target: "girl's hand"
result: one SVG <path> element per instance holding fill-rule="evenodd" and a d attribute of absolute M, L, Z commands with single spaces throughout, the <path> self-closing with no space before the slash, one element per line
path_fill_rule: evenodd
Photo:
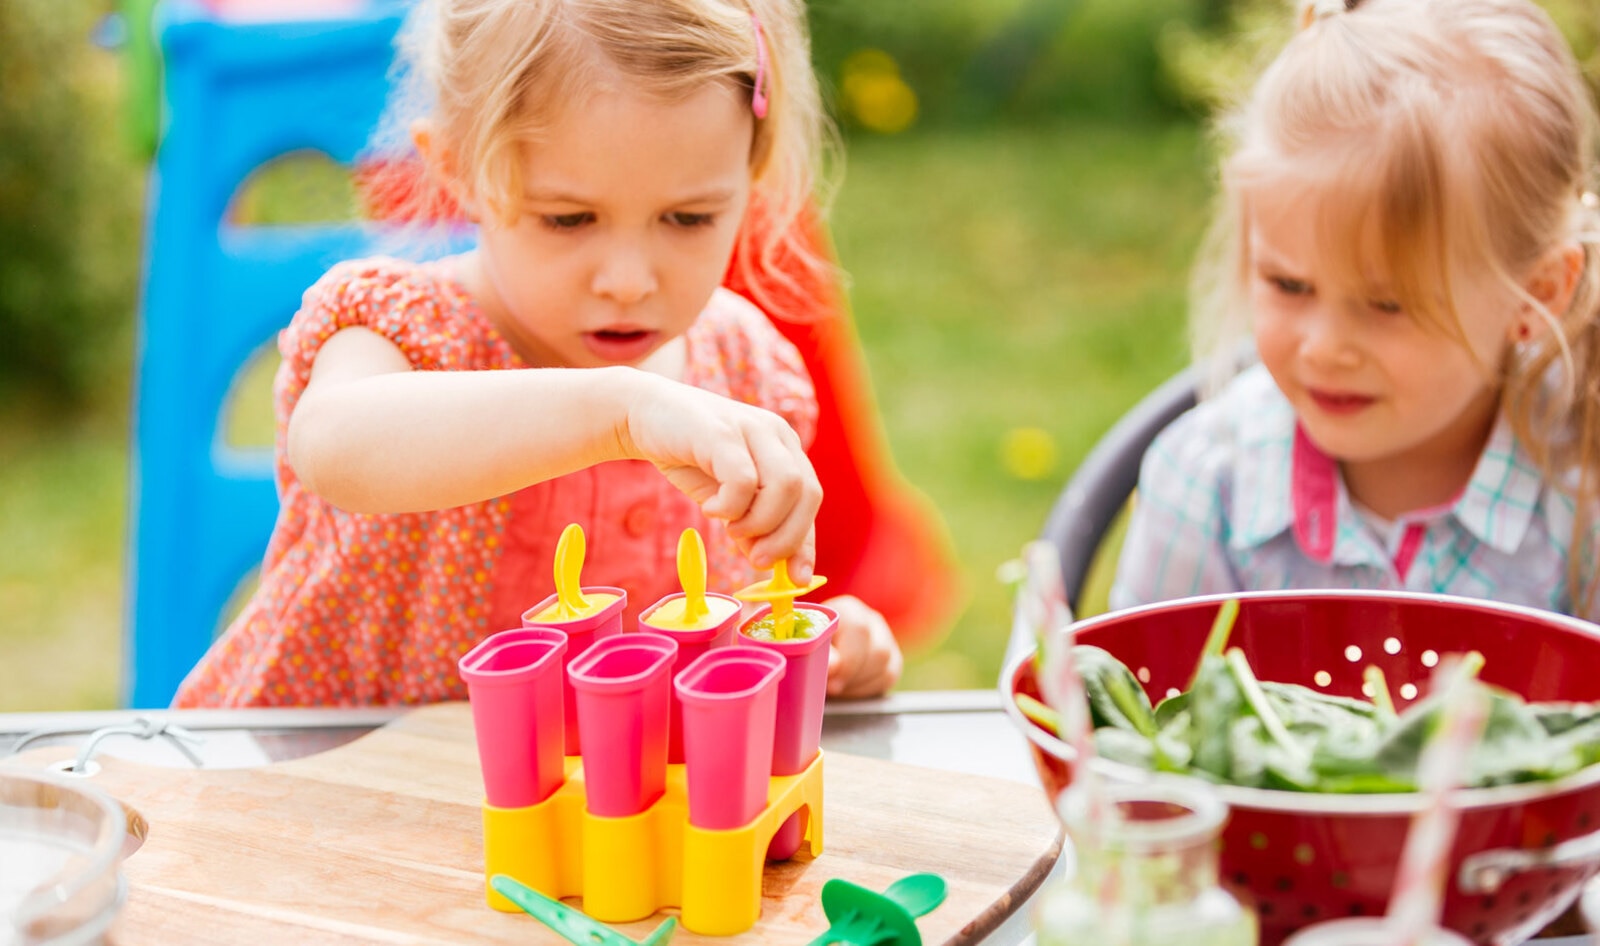
<path fill-rule="evenodd" d="M 814 520 L 822 499 L 821 486 L 796 433 L 783 418 L 773 412 L 674 381 L 652 379 L 628 408 L 621 437 L 625 454 L 652 461 L 674 486 L 698 503 L 707 516 L 728 521 L 728 533 L 757 568 L 766 569 L 786 558 L 792 580 L 802 584 L 811 579 L 815 559 Z"/>
<path fill-rule="evenodd" d="M 883 616 L 854 596 L 839 596 L 823 603 L 839 612 L 839 623 L 832 639 L 829 658 L 827 693 L 831 697 L 860 698 L 880 696 L 891 688 L 899 679 L 903 665 L 903 658 L 897 642 Z"/>

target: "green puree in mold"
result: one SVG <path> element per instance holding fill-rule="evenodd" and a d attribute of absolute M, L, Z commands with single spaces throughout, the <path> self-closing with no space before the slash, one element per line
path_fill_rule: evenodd
<path fill-rule="evenodd" d="M 826 629 L 829 619 L 825 614 L 817 611 L 797 608 L 794 612 L 794 635 L 787 640 L 809 639 Z M 776 622 L 773 615 L 769 614 L 757 620 L 746 624 L 742 630 L 745 635 L 753 639 L 763 641 L 775 641 L 779 639 L 775 637 Z"/>

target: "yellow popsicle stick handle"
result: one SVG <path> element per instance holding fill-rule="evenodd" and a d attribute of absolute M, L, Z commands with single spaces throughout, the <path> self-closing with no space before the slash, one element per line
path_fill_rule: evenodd
<path fill-rule="evenodd" d="M 790 577 L 786 559 L 774 563 L 772 579 L 758 582 L 734 592 L 734 597 L 746 601 L 770 602 L 774 627 L 774 639 L 788 639 L 793 636 L 795 621 L 793 606 L 795 598 L 816 589 L 826 582 L 827 578 L 815 574 L 806 586 L 796 586 Z"/>
<path fill-rule="evenodd" d="M 774 624 L 773 637 L 777 640 L 788 640 L 794 636 L 796 618 L 791 599 L 777 599 L 772 604 L 772 616 Z"/>
<path fill-rule="evenodd" d="M 801 590 L 793 582 L 788 574 L 787 559 L 776 561 L 773 570 L 773 575 L 770 585 L 771 590 L 775 592 L 797 591 Z"/>
<path fill-rule="evenodd" d="M 802 590 L 794 584 L 788 573 L 787 559 L 775 562 L 770 588 L 779 595 L 771 600 L 771 606 L 774 623 L 774 638 L 781 640 L 787 640 L 793 638 L 795 623 L 793 604 L 795 598 Z"/>
<path fill-rule="evenodd" d="M 590 606 L 581 589 L 581 572 L 586 554 L 586 540 L 581 526 L 572 522 L 563 530 L 556 549 L 554 564 L 554 577 L 558 599 L 558 613 L 563 620 L 575 619 L 588 613 Z"/>
<path fill-rule="evenodd" d="M 788 576 L 786 562 L 778 562 L 774 568 L 774 574 L 771 579 L 759 581 L 733 592 L 733 597 L 743 601 L 760 602 L 769 602 L 781 599 L 790 600 L 810 592 L 822 586 L 828 580 L 823 576 L 815 574 L 806 586 L 796 587 Z"/>
<path fill-rule="evenodd" d="M 697 530 L 688 527 L 681 534 L 677 552 L 677 563 L 680 582 L 684 592 L 684 611 L 682 619 L 685 624 L 692 624 L 710 613 L 706 600 L 707 562 L 703 541 Z"/>

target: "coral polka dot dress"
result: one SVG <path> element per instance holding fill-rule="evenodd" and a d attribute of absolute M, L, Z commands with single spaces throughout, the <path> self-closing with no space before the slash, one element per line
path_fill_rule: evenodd
<path fill-rule="evenodd" d="M 175 707 L 404 704 L 466 698 L 455 663 L 475 642 L 496 631 L 520 625 L 520 614 L 553 592 L 553 552 L 563 526 L 577 521 L 587 533 L 586 585 L 616 585 L 628 590 L 628 621 L 661 596 L 678 591 L 675 556 L 681 529 L 698 528 L 707 543 L 711 590 L 729 591 L 756 577 L 719 522 L 709 520 L 647 461 L 607 462 L 480 503 L 423 513 L 367 515 L 340 511 L 303 486 L 285 459 L 286 422 L 309 380 L 314 357 L 329 337 L 345 327 L 364 326 L 395 342 L 417 370 L 485 370 L 527 368 L 442 263 L 420 264 L 382 258 L 339 264 L 306 293 L 301 309 L 278 339 L 283 359 L 275 383 L 277 483 L 282 506 L 253 597 L 179 688 Z M 816 397 L 800 356 L 756 307 L 720 288 L 687 334 L 686 383 L 777 412 L 809 443 L 816 425 Z"/>

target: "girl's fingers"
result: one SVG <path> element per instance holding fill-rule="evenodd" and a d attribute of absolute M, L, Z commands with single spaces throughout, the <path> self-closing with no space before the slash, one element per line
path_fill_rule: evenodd
<path fill-rule="evenodd" d="M 787 560 L 790 576 L 797 584 L 811 580 L 815 559 L 814 524 L 818 503 L 807 502 L 793 508 L 783 523 L 775 530 L 752 541 L 748 557 L 757 568 L 770 568 L 780 560 Z"/>
<path fill-rule="evenodd" d="M 893 688 L 900 678 L 900 659 L 897 655 L 878 675 L 860 679 L 845 695 L 852 698 L 865 698 L 881 696 Z"/>
<path fill-rule="evenodd" d="M 826 603 L 840 614 L 840 625 L 835 637 L 837 659 L 829 662 L 828 695 L 846 698 L 859 698 L 879 696 L 897 684 L 903 669 L 903 658 L 892 632 L 882 615 L 853 596 L 846 595 L 832 598 Z"/>
<path fill-rule="evenodd" d="M 831 696 L 842 696 L 849 690 L 866 657 L 871 636 L 866 628 L 859 625 L 846 625 L 842 625 L 834 635 L 833 648 L 838 658 L 837 664 L 830 661 L 830 671 L 827 683 L 827 693 Z"/>
<path fill-rule="evenodd" d="M 735 441 L 714 445 L 705 465 L 704 475 L 716 485 L 714 495 L 700 503 L 708 516 L 734 522 L 740 521 L 748 516 L 760 488 L 760 471 L 756 459 L 741 441 Z"/>
<path fill-rule="evenodd" d="M 834 682 L 829 680 L 829 695 L 845 698 L 865 698 L 881 696 L 893 687 L 899 680 L 903 659 L 897 649 L 892 651 L 869 651 L 862 666 L 853 678 L 840 682 L 837 692 L 833 690 Z"/>
<path fill-rule="evenodd" d="M 799 549 L 783 557 L 787 560 L 790 579 L 799 585 L 805 585 L 811 581 L 815 570 L 815 532 L 814 527 L 809 527 Z"/>
<path fill-rule="evenodd" d="M 797 543 L 800 537 L 799 527 L 790 525 L 795 512 L 804 513 L 808 500 L 805 487 L 798 476 L 779 475 L 764 477 L 757 487 L 749 507 L 743 516 L 729 523 L 729 533 L 761 541 L 789 526 L 791 531 L 789 540 Z"/>
<path fill-rule="evenodd" d="M 719 484 L 714 478 L 696 467 L 691 466 L 661 467 L 663 474 L 674 487 L 704 508 L 712 503 L 719 490 Z"/>
<path fill-rule="evenodd" d="M 820 487 L 815 485 L 815 475 L 798 442 L 786 426 L 776 429 L 772 425 L 764 424 L 747 430 L 746 441 L 750 458 L 757 472 L 759 487 L 745 515 L 729 525 L 732 534 L 759 537 L 772 532 L 781 526 L 788 517 L 791 509 L 804 499 L 806 493 L 814 490 L 820 493 Z"/>
<path fill-rule="evenodd" d="M 820 484 L 795 432 L 776 414 L 717 398 L 718 406 L 731 410 L 707 426 L 686 432 L 682 457 L 673 463 L 661 458 L 655 462 L 672 484 L 700 505 L 707 516 L 728 522 L 728 534 L 757 568 L 771 568 L 778 560 L 789 559 L 791 577 L 803 583 L 811 578 L 815 557 L 813 526 L 823 496 Z"/>
<path fill-rule="evenodd" d="M 743 517 L 729 524 L 730 535 L 752 539 L 751 557 L 756 567 L 767 568 L 780 559 L 814 560 L 814 540 L 811 536 L 815 518 L 822 501 L 821 487 L 796 438 L 784 428 L 788 436 L 773 436 L 769 433 L 755 435 L 751 441 L 751 448 L 761 479 L 750 508 Z M 791 561 L 791 577 L 801 580 L 793 571 L 797 562 Z M 805 579 L 809 578 L 809 568 L 804 570 Z"/>

